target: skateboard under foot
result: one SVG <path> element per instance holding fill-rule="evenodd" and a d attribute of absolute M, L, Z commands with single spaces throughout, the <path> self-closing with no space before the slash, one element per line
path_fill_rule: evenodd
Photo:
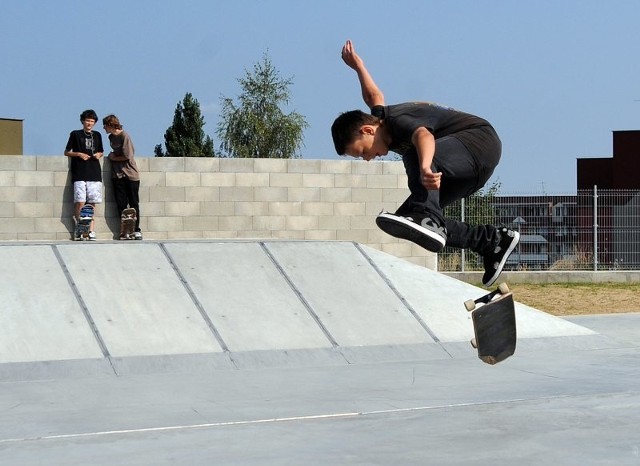
<path fill-rule="evenodd" d="M 485 363 L 493 365 L 506 359 L 515 353 L 517 337 L 515 310 L 513 295 L 505 283 L 501 283 L 497 289 L 477 299 L 466 300 L 464 304 L 467 311 L 471 312 L 475 336 L 471 341 L 472 346 L 477 349 L 479 358 Z"/>
<path fill-rule="evenodd" d="M 120 240 L 126 240 L 135 239 L 133 235 L 137 218 L 136 210 L 133 208 L 124 209 L 121 215 L 121 219 Z"/>
<path fill-rule="evenodd" d="M 77 241 L 88 240 L 91 224 L 93 220 L 94 212 L 94 207 L 91 205 L 84 205 L 81 209 L 79 214 L 79 218 L 77 220 L 74 216 L 75 225 L 74 232 L 74 240 Z"/>

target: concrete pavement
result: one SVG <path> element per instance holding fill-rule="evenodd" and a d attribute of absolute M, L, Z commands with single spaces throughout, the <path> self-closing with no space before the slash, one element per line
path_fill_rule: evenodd
<path fill-rule="evenodd" d="M 483 291 L 355 243 L 284 242 L 191 242 L 0 244 L 2 294 L 4 306 L 0 315 L 0 464 L 276 464 L 597 464 L 640 464 L 640 351 L 640 314 L 557 318 L 519 304 L 517 311 L 519 339 L 516 355 L 495 367 L 482 364 L 470 346 L 471 324 L 461 302 Z"/>

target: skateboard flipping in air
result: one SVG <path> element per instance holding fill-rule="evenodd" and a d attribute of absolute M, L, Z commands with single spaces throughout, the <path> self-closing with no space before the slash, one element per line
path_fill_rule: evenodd
<path fill-rule="evenodd" d="M 465 307 L 471 314 L 475 336 L 471 341 L 472 346 L 477 349 L 479 358 L 485 363 L 493 365 L 506 359 L 514 354 L 516 347 L 517 334 L 516 329 L 515 308 L 512 294 L 505 283 L 501 283 L 497 289 L 475 300 L 471 299 L 464 303 Z"/>
<path fill-rule="evenodd" d="M 134 240 L 134 231 L 137 218 L 136 210 L 133 208 L 127 208 L 122 211 L 121 218 L 120 240 Z"/>
<path fill-rule="evenodd" d="M 88 240 L 91 224 L 93 220 L 94 212 L 94 207 L 86 203 L 81 209 L 79 214 L 79 218 L 74 218 L 75 223 L 74 234 L 74 240 L 77 241 Z"/>

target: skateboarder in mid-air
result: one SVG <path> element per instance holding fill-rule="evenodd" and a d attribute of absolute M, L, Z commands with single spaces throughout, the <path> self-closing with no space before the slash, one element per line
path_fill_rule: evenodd
<path fill-rule="evenodd" d="M 351 42 L 347 41 L 342 50 L 342 60 L 357 73 L 364 101 L 371 110 L 370 114 L 357 110 L 346 112 L 337 117 L 331 128 L 335 147 L 338 155 L 348 155 L 369 161 L 377 157 L 386 155 L 390 150 L 401 155 L 407 173 L 410 195 L 395 213 L 381 212 L 376 219 L 377 225 L 388 234 L 411 241 L 433 252 L 439 252 L 446 246 L 472 250 L 483 257 L 484 270 L 483 284 L 489 286 L 497 280 L 509 256 L 519 241 L 519 233 L 508 228 L 489 225 L 471 225 L 460 221 L 444 218 L 442 209 L 456 201 L 469 196 L 484 186 L 492 174 L 501 157 L 501 142 L 490 122 L 479 117 L 430 102 L 412 102 L 385 106 L 383 93 L 377 86 Z"/>

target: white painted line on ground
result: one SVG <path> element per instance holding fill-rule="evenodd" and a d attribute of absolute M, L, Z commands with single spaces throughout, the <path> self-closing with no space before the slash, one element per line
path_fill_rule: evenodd
<path fill-rule="evenodd" d="M 352 412 L 312 415 L 239 421 L 230 421 L 199 424 L 131 429 L 52 435 L 20 438 L 0 439 L 0 444 L 24 442 L 31 441 L 69 439 L 74 439 L 115 435 L 192 430 L 221 427 L 251 425 L 288 422 L 331 419 L 336 419 L 385 414 L 390 414 L 462 407 L 485 405 L 491 405 L 527 401 L 527 399 L 513 399 L 500 401 L 460 403 L 447 405 L 427 406 L 378 410 L 363 412 Z"/>

